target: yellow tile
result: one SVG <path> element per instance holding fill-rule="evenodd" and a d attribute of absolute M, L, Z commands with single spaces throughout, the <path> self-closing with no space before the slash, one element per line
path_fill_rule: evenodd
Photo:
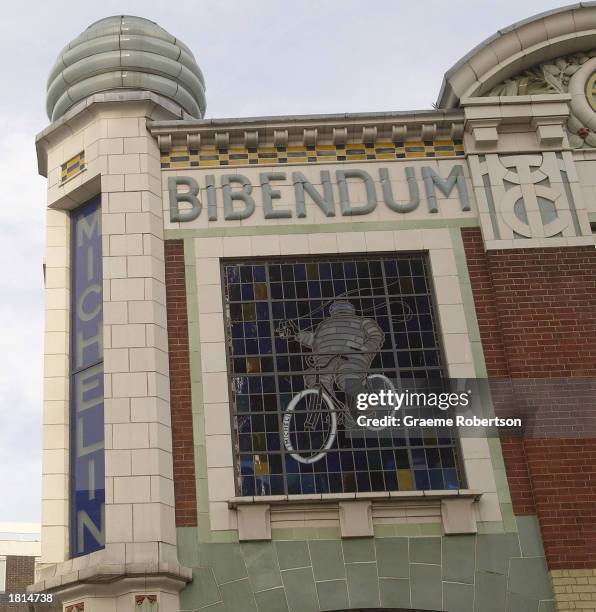
<path fill-rule="evenodd" d="M 397 472 L 399 486 L 399 490 L 408 491 L 414 489 L 413 484 L 411 471 L 408 469 L 398 469 Z"/>

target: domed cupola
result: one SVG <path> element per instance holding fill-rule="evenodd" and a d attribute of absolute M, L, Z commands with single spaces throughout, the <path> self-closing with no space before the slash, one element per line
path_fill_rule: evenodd
<path fill-rule="evenodd" d="M 59 119 L 74 104 L 96 93 L 123 90 L 148 90 L 173 100 L 192 117 L 203 118 L 206 109 L 205 88 L 204 78 L 189 48 L 154 22 L 139 17 L 123 15 L 108 17 L 93 23 L 61 52 L 48 77 L 46 109 L 51 122 Z"/>

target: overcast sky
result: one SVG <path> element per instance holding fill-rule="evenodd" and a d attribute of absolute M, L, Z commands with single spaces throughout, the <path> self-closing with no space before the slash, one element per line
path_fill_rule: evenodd
<path fill-rule="evenodd" d="M 207 117 L 236 117 L 262 115 L 429 109 L 437 97 L 444 71 L 494 31 L 535 14 L 561 5 L 549 0 L 502 0 L 493 3 L 474 0 L 327 0 L 315 1 L 219 0 L 215 1 L 109 0 L 76 2 L 33 0 L 5 5 L 0 23 L 0 54 L 2 61 L 0 108 L 0 470 L 0 521 L 40 521 L 43 316 L 42 262 L 44 242 L 45 180 L 37 175 L 34 138 L 48 123 L 45 108 L 45 81 L 58 52 L 93 21 L 114 14 L 132 14 L 152 19 L 191 47 L 207 81 Z"/>

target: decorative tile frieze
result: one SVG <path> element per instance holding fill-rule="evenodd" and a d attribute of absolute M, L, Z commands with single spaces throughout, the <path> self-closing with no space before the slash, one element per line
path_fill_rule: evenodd
<path fill-rule="evenodd" d="M 198 167 L 298 164 L 332 163 L 348 161 L 384 160 L 422 158 L 439 158 L 465 155 L 462 141 L 452 139 L 419 141 L 363 143 L 351 143 L 341 144 L 339 139 L 336 144 L 317 144 L 297 146 L 288 146 L 283 144 L 279 146 L 243 147 L 207 147 L 196 149 L 187 147 L 175 148 L 161 153 L 161 169 L 174 169 Z M 285 143 L 285 135 L 278 133 L 277 138 L 279 143 Z"/>
<path fill-rule="evenodd" d="M 65 162 L 61 166 L 61 182 L 63 183 L 77 175 L 82 172 L 85 168 L 85 153 L 86 152 L 82 151 Z"/>

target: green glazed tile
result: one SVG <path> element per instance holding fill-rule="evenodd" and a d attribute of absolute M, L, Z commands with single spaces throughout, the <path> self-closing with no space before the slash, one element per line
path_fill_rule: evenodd
<path fill-rule="evenodd" d="M 194 567 L 192 571 L 193 580 L 180 592 L 180 604 L 182 609 L 194 609 L 203 607 L 221 601 L 219 591 L 211 568 L 201 567 Z"/>
<path fill-rule="evenodd" d="M 374 525 L 373 529 L 375 538 L 391 537 L 396 535 L 395 526 L 393 525 Z"/>
<path fill-rule="evenodd" d="M 180 563 L 188 567 L 199 566 L 198 555 L 198 533 L 196 527 L 180 527 L 176 529 L 177 545 L 177 552 Z"/>
<path fill-rule="evenodd" d="M 442 525 L 438 523 L 423 523 L 419 525 L 420 535 L 425 536 L 442 536 Z"/>
<path fill-rule="evenodd" d="M 513 511 L 512 503 L 500 503 L 500 507 L 504 526 L 505 532 L 517 533 L 517 525 Z"/>
<path fill-rule="evenodd" d="M 476 540 L 475 536 L 469 535 L 464 535 L 460 536 L 447 536 L 443 538 L 442 549 L 443 580 L 470 584 L 474 584 L 475 560 L 475 550 Z"/>
<path fill-rule="evenodd" d="M 437 537 L 422 537 L 418 538 L 409 538 L 409 546 L 410 562 L 414 563 L 441 564 L 441 538 Z"/>
<path fill-rule="evenodd" d="M 353 538 L 342 540 L 342 543 L 344 559 L 346 563 L 355 562 L 364 562 L 375 561 L 375 546 L 373 538 Z"/>
<path fill-rule="evenodd" d="M 523 595 L 540 600 L 547 600 L 553 598 L 553 593 L 546 563 L 544 558 L 540 557 L 532 558 L 513 558 L 510 562 L 509 580 L 508 589 L 511 593 Z"/>
<path fill-rule="evenodd" d="M 276 553 L 272 542 L 250 542 L 241 544 L 241 549 L 243 554 L 251 584 L 255 592 L 274 588 L 282 585 L 281 576 Z"/>
<path fill-rule="evenodd" d="M 212 604 L 211 605 L 201 608 L 200 607 L 201 612 L 228 612 L 227 608 L 223 602 L 218 602 L 220 603 Z"/>
<path fill-rule="evenodd" d="M 321 611 L 331 610 L 338 610 L 347 609 L 349 605 L 347 587 L 345 580 L 331 580 L 333 581 L 320 582 L 316 583 L 317 592 Z"/>
<path fill-rule="evenodd" d="M 474 588 L 473 584 L 464 584 L 449 582 L 443 582 L 443 589 L 444 603 L 445 609 L 449 612 L 473 612 L 474 604 Z"/>
<path fill-rule="evenodd" d="M 272 540 L 293 540 L 298 539 L 295 534 L 295 530 L 290 528 L 272 528 Z"/>
<path fill-rule="evenodd" d="M 310 566 L 311 564 L 307 541 L 276 541 L 275 546 L 277 553 L 279 565 L 281 570 Z"/>
<path fill-rule="evenodd" d="M 492 535 L 477 535 L 476 554 L 477 560 L 476 565 L 478 570 L 492 572 L 506 575 L 509 567 L 509 560 L 511 557 L 520 556 L 519 542 L 516 534 L 496 534 Z"/>
<path fill-rule="evenodd" d="M 507 593 L 507 603 L 506 612 L 538 612 L 539 601 L 525 595 L 511 593 Z"/>
<path fill-rule="evenodd" d="M 400 578 L 409 578 L 409 565 L 408 538 L 383 538 L 375 539 L 378 569 L 378 573 L 380 577 Z"/>
<path fill-rule="evenodd" d="M 256 593 L 255 596 L 257 607 L 259 612 L 288 612 L 288 605 L 286 599 L 285 592 L 283 587 L 280 587 Z"/>
<path fill-rule="evenodd" d="M 238 532 L 235 530 L 222 530 L 220 531 L 212 532 L 212 541 L 222 543 L 238 543 L 239 541 Z"/>
<path fill-rule="evenodd" d="M 504 527 L 502 521 L 488 521 L 486 522 L 478 522 L 477 524 L 478 534 L 504 534 Z"/>
<path fill-rule="evenodd" d="M 331 527 L 318 527 L 316 530 L 318 539 L 338 539 L 342 536 L 339 528 Z"/>
<path fill-rule="evenodd" d="M 412 608 L 426 610 L 440 610 L 442 606 L 442 594 L 441 567 L 437 565 L 428 565 L 410 564 L 410 571 L 411 593 Z"/>
<path fill-rule="evenodd" d="M 410 608 L 410 583 L 408 579 L 380 578 L 379 583 L 381 603 L 381 607 L 389 607 Z"/>
<path fill-rule="evenodd" d="M 285 589 L 288 604 L 290 612 L 314 612 L 318 611 L 318 601 L 311 567 L 282 571 L 282 578 Z"/>
<path fill-rule="evenodd" d="M 345 578 L 345 573 L 341 541 L 337 540 L 313 540 L 308 542 L 313 568 L 315 579 L 316 581 L 324 580 L 341 579 Z"/>
<path fill-rule="evenodd" d="M 518 529 L 518 533 L 523 557 L 531 557 L 544 556 L 543 545 L 538 520 L 536 516 L 517 516 L 516 519 Z"/>
<path fill-rule="evenodd" d="M 481 571 L 477 571 L 475 579 L 475 612 L 503 612 L 506 608 L 506 577 L 501 574 Z"/>
<path fill-rule="evenodd" d="M 228 612 L 257 612 L 257 610 L 254 596 L 248 578 L 227 583 L 220 586 L 223 601 Z"/>
<path fill-rule="evenodd" d="M 402 524 L 398 524 L 394 525 L 395 534 L 398 536 L 416 536 L 420 535 L 420 525 L 416 524 L 411 524 L 406 523 Z"/>
<path fill-rule="evenodd" d="M 247 577 L 247 572 L 244 560 L 241 551 L 240 545 L 236 544 L 216 543 L 205 545 L 207 549 L 208 559 L 208 563 L 202 563 L 202 565 L 211 565 L 213 569 L 217 583 L 221 585 L 225 583 Z"/>
<path fill-rule="evenodd" d="M 355 608 L 374 608 L 380 606 L 379 591 L 379 583 L 377 573 L 377 567 L 376 563 L 357 563 L 355 564 L 347 564 L 345 566 L 348 588 L 350 607 Z"/>

